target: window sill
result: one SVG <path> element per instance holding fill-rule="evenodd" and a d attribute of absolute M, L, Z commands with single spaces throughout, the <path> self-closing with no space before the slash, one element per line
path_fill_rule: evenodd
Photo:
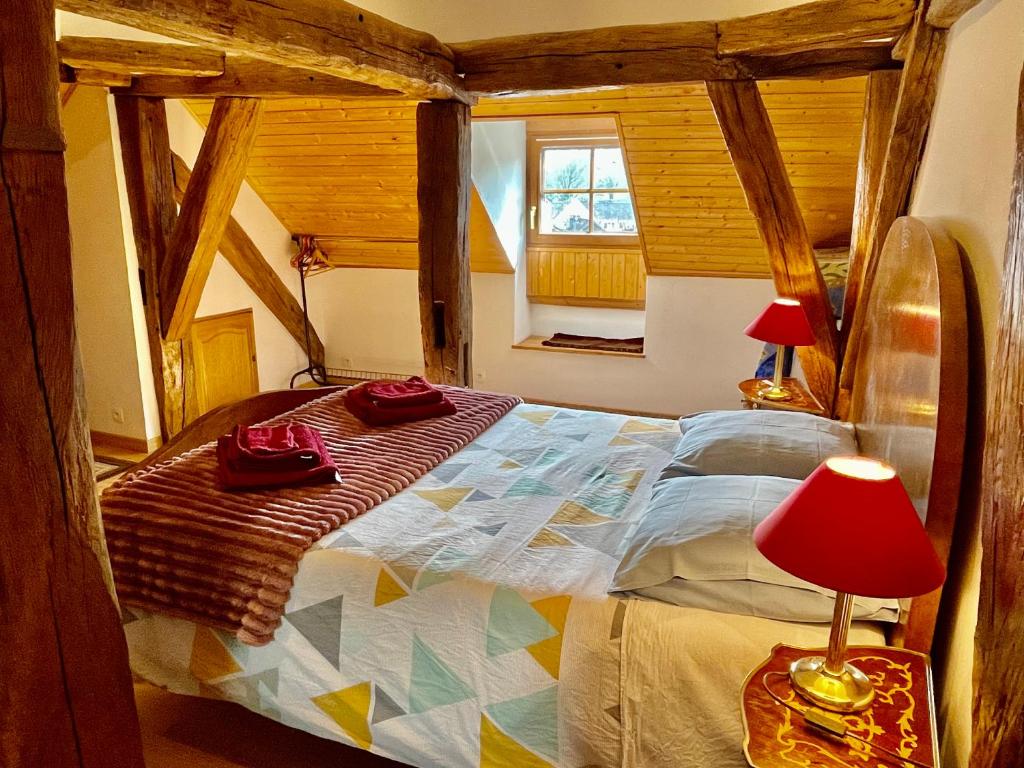
<path fill-rule="evenodd" d="M 623 352 L 546 346 L 542 344 L 546 337 L 540 336 L 531 336 L 518 343 L 511 345 L 513 349 L 538 351 L 552 353 L 569 353 L 567 354 L 620 357 L 642 359 L 646 357 L 646 353 Z"/>

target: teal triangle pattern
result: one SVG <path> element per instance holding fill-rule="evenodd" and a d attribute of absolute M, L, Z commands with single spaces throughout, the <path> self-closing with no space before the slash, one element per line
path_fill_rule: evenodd
<path fill-rule="evenodd" d="M 335 669 L 340 669 L 340 645 L 343 595 L 286 614 L 286 618 Z"/>
<path fill-rule="evenodd" d="M 487 630 L 486 652 L 488 656 L 493 657 L 524 648 L 556 635 L 558 631 L 516 591 L 505 587 L 497 587 L 491 600 Z"/>
<path fill-rule="evenodd" d="M 545 757 L 556 759 L 559 753 L 557 698 L 557 684 L 532 694 L 519 698 L 491 705 L 485 708 L 491 718 L 507 735 Z"/>
<path fill-rule="evenodd" d="M 542 454 L 535 464 L 535 467 L 548 467 L 562 459 L 566 455 L 563 451 L 553 448 L 549 448 Z"/>
<path fill-rule="evenodd" d="M 375 685 L 374 707 L 371 724 L 376 724 L 397 717 L 403 716 L 407 714 L 396 702 L 381 689 L 379 685 Z"/>
<path fill-rule="evenodd" d="M 430 586 L 452 580 L 452 572 L 471 559 L 472 555 L 453 547 L 446 547 L 437 553 L 421 572 L 416 584 L 416 591 L 420 591 Z"/>
<path fill-rule="evenodd" d="M 480 526 L 476 526 L 476 530 L 477 530 L 489 536 L 496 536 L 504 528 L 507 523 L 503 522 L 495 524 Z"/>
<path fill-rule="evenodd" d="M 504 494 L 502 498 L 517 497 L 540 496 L 557 496 L 561 494 L 548 484 L 534 478 L 528 477 L 523 477 L 516 481 Z"/>
<path fill-rule="evenodd" d="M 476 695 L 472 689 L 456 675 L 454 671 L 439 658 L 415 633 L 413 639 L 411 674 L 409 701 L 409 713 L 419 714 L 435 708 L 463 701 Z"/>
<path fill-rule="evenodd" d="M 605 486 L 587 488 L 574 496 L 573 500 L 587 507 L 595 513 L 609 517 L 618 518 L 625 509 L 633 495 L 628 489 L 617 488 Z"/>

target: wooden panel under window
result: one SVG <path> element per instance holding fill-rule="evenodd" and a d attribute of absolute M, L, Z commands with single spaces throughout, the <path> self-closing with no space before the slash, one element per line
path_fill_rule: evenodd
<path fill-rule="evenodd" d="M 529 302 L 538 303 L 593 307 L 644 309 L 646 297 L 646 273 L 641 250 L 614 249 L 529 247 L 527 251 L 527 291 Z"/>

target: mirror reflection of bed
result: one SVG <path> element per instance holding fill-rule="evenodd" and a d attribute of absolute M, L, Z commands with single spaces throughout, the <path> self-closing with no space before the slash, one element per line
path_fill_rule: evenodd
<path fill-rule="evenodd" d="M 103 497 L 115 574 L 119 578 L 133 669 L 138 676 L 170 691 L 227 700 L 299 730 L 414 765 L 470 765 L 482 754 L 487 765 L 618 765 L 626 754 L 642 765 L 741 765 L 737 691 L 745 676 L 777 642 L 816 648 L 826 644 L 831 608 L 811 622 L 747 615 L 730 605 L 699 608 L 607 589 L 650 502 L 652 489 L 681 439 L 676 421 L 521 404 L 400 493 L 321 536 L 302 557 L 280 623 L 265 636 L 253 629 L 273 606 L 250 590 L 251 600 L 239 602 L 226 580 L 218 593 L 181 561 L 160 570 L 161 534 L 152 533 L 152 559 L 133 550 L 130 517 L 154 510 L 188 528 L 223 497 L 204 485 L 215 463 L 207 442 L 240 423 L 306 421 L 328 428 L 343 409 L 344 387 L 263 393 L 204 415 Z M 916 219 L 898 220 L 881 256 L 848 414 L 862 454 L 889 462 L 900 474 L 943 561 L 948 557 L 956 511 L 965 422 L 967 339 L 964 285 L 958 252 L 945 233 Z M 897 622 L 857 621 L 851 644 L 892 643 L 927 652 L 934 633 L 940 592 L 902 603 Z M 244 502 L 270 516 L 329 500 L 288 489 L 241 494 Z M 224 550 L 245 554 L 229 536 Z M 163 581 L 178 566 L 180 582 Z M 159 487 L 164 495 L 155 508 L 152 492 Z M 697 734 L 679 724 L 701 722 Z M 230 506 L 240 520 L 242 502 Z"/>

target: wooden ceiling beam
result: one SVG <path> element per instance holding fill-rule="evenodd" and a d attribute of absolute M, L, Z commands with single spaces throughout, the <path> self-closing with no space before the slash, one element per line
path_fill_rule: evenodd
<path fill-rule="evenodd" d="M 65 36 L 58 41 L 58 53 L 61 63 L 75 69 L 97 70 L 128 75 L 163 75 L 193 77 L 205 77 L 223 74 L 225 67 L 225 56 L 222 52 L 203 47 L 105 38 Z"/>
<path fill-rule="evenodd" d="M 306 345 L 304 315 L 301 307 L 285 284 L 234 217 L 229 217 L 224 233 L 219 245 L 219 251 L 243 280 L 304 350 Z M 182 204 L 192 174 L 184 160 L 177 155 L 173 155 L 174 194 L 177 201 Z M 310 324 L 310 356 L 314 364 L 323 366 L 325 354 L 324 346 L 315 329 Z"/>
<path fill-rule="evenodd" d="M 302 67 L 404 93 L 417 98 L 454 98 L 468 101 L 454 70 L 454 57 L 450 49 L 428 34 L 407 28 L 341 0 L 277 0 L 273 3 L 257 3 L 244 0 L 222 0 L 212 3 L 201 0 L 57 0 L 59 9 L 123 24 L 181 40 L 215 47 L 231 54 L 248 56 L 287 66 Z"/>
<path fill-rule="evenodd" d="M 249 153 L 254 144 L 263 102 L 257 99 L 225 98 L 216 102 L 189 186 L 185 193 L 165 261 L 160 270 L 161 323 L 166 340 L 183 339 L 194 317 L 207 278 L 229 219 L 231 210 L 244 177 Z"/>
<path fill-rule="evenodd" d="M 812 77 L 845 77 L 894 66 L 889 51 L 893 41 L 911 25 L 915 4 L 913 0 L 823 0 L 755 16 L 720 22 L 702 22 L 616 27 L 579 31 L 525 35 L 452 44 L 458 71 L 465 76 L 466 89 L 476 93 L 544 92 L 572 89 L 695 81 Z"/>
<path fill-rule="evenodd" d="M 116 92 L 134 95 L 168 98 L 203 98 L 228 96 L 255 97 L 372 98 L 376 97 L 401 98 L 402 94 L 394 90 L 386 90 L 370 84 L 349 80 L 308 69 L 289 67 L 249 57 L 228 56 L 222 74 L 210 77 L 158 76 L 137 76 L 129 86 Z"/>
<path fill-rule="evenodd" d="M 884 163 L 875 198 L 870 229 L 866 234 L 859 298 L 870 295 L 879 256 L 886 237 L 893 223 L 906 209 L 912 184 L 924 146 L 936 95 L 938 74 L 944 54 L 947 31 L 927 24 L 924 19 L 926 7 L 921 5 L 914 25 L 902 74 L 890 133 L 888 137 Z M 845 341 L 835 410 L 842 418 L 848 410 L 853 384 L 860 341 L 864 330 L 866 307 L 862 300 L 858 300 L 849 323 L 844 322 L 843 334 Z"/>
<path fill-rule="evenodd" d="M 982 0 L 931 0 L 926 16 L 926 22 L 933 27 L 944 28 L 949 28 L 963 15 L 979 4 Z"/>
<path fill-rule="evenodd" d="M 708 93 L 742 187 L 765 247 L 777 292 L 781 296 L 799 299 L 815 334 L 815 345 L 796 349 L 810 389 L 821 403 L 831 403 L 834 396 L 838 361 L 836 326 L 826 287 L 766 109 L 755 81 L 719 81 L 707 83 Z"/>

